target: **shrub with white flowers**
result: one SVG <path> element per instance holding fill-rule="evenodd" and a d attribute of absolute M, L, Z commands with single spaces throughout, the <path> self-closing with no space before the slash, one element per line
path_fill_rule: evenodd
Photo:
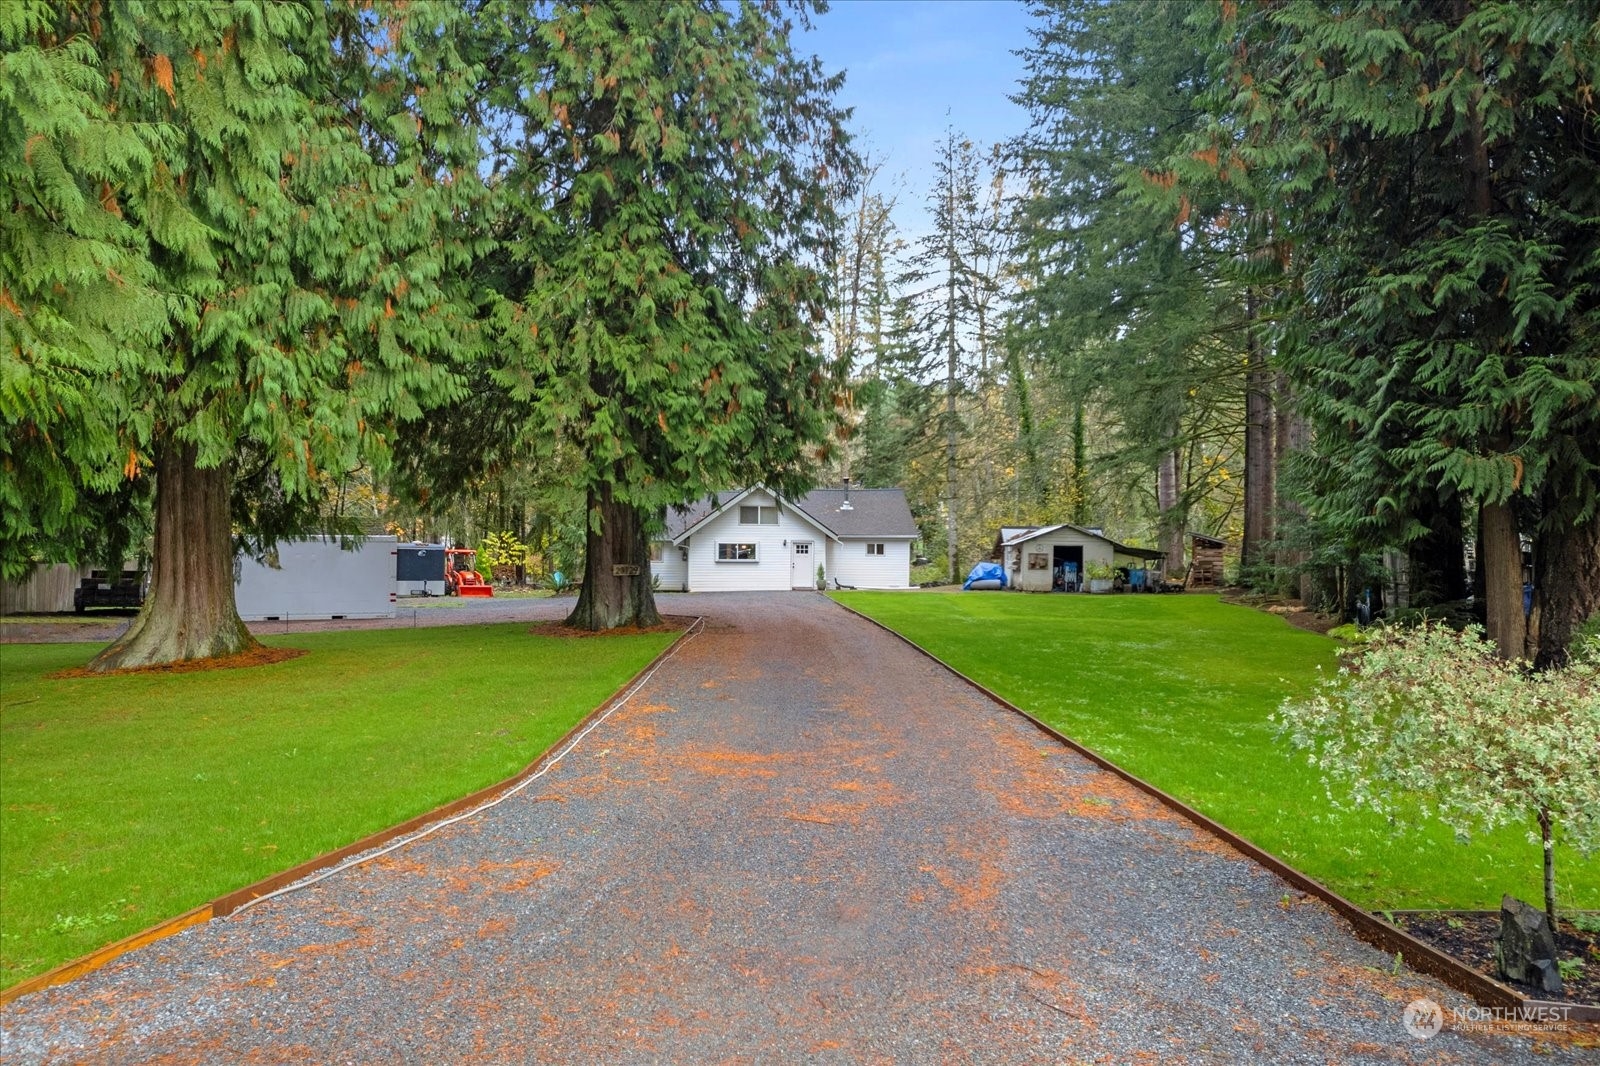
<path fill-rule="evenodd" d="M 1529 839 L 1543 847 L 1545 910 L 1555 926 L 1554 844 L 1556 837 L 1586 855 L 1600 847 L 1600 639 L 1587 637 L 1565 668 L 1535 673 L 1526 662 L 1502 660 L 1477 626 L 1460 632 L 1435 623 L 1378 630 L 1364 647 L 1346 650 L 1336 677 L 1323 680 L 1310 698 L 1285 701 L 1275 718 L 1283 735 L 1311 755 L 1337 808 L 1366 807 L 1401 821 L 1418 809 L 1466 836 L 1525 819 L 1538 824 Z"/>

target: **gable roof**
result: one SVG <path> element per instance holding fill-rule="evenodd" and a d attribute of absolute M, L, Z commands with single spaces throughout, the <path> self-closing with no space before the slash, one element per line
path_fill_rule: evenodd
<path fill-rule="evenodd" d="M 1003 546 L 1015 546 L 1063 529 L 1069 529 L 1110 544 L 1114 551 L 1139 558 L 1152 559 L 1164 558 L 1165 553 L 1159 550 L 1136 547 L 1125 545 L 1090 529 L 1066 523 L 1060 523 L 1036 528 L 1019 528 L 1011 537 L 1005 537 L 1006 529 L 1015 527 L 1003 527 L 1001 534 Z"/>
<path fill-rule="evenodd" d="M 712 518 L 733 508 L 758 489 L 764 490 L 830 539 L 866 537 L 915 538 L 920 534 L 901 489 L 854 489 L 849 490 L 850 510 L 840 510 L 846 495 L 844 489 L 816 489 L 794 502 L 761 485 L 706 496 L 683 508 L 669 508 L 665 520 L 665 538 L 679 545 Z"/>
<path fill-rule="evenodd" d="M 695 501 L 684 508 L 668 507 L 665 520 L 665 536 L 675 543 L 728 506 L 733 506 L 751 493 L 753 487 L 741 490 L 732 490 L 712 494 Z"/>
<path fill-rule="evenodd" d="M 1001 535 L 1002 539 L 1001 544 L 1009 546 L 1016 545 L 1038 537 L 1047 535 L 1063 528 L 1077 528 L 1064 523 L 1034 527 L 1003 527 Z M 1079 530 L 1091 536 L 1096 536 L 1086 530 Z"/>
<path fill-rule="evenodd" d="M 847 491 L 840 489 L 815 489 L 796 501 L 795 506 L 842 538 L 868 537 L 913 538 L 919 536 L 919 530 L 912 516 L 903 490 L 898 488 L 870 489 L 853 488 Z M 840 510 L 847 497 L 851 505 L 851 510 Z"/>

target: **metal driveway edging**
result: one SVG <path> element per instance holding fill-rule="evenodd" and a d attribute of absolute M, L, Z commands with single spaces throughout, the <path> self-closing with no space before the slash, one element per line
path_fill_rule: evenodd
<path fill-rule="evenodd" d="M 829 597 L 838 607 L 892 635 L 1003 708 L 1024 718 L 1040 731 L 1149 796 L 1298 889 L 1321 900 L 1347 921 L 1358 938 L 1390 954 L 1398 954 L 1408 966 L 1430 975 L 1472 998 L 1479 1006 L 1513 1011 L 1518 1019 L 1548 1019 L 1556 1016 L 1572 1022 L 1600 1023 L 1600 1006 L 1533 999 L 1482 973 L 1365 910 L 1288 863 L 1070 737 L 951 666 L 908 637 L 856 609 Z"/>
<path fill-rule="evenodd" d="M 571 741 L 630 694 L 635 685 L 658 667 L 704 622 L 697 616 L 656 656 L 619 687 L 603 703 L 586 714 L 534 760 L 512 776 L 453 801 L 229 893 L 39 974 L 0 990 L 0 1008 L 30 993 L 67 983 L 98 970 L 124 954 L 212 920 L 225 917 L 256 900 L 361 853 L 376 849 L 487 801 L 518 786 L 542 770 L 554 753 L 562 752 Z"/>

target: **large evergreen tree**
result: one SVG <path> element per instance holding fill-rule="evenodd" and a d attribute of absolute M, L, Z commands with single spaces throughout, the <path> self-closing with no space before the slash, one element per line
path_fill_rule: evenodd
<path fill-rule="evenodd" d="M 830 311 L 828 327 L 835 365 L 847 368 L 852 376 L 843 417 L 846 440 L 835 455 L 841 477 L 855 477 L 858 459 L 869 469 L 879 468 L 880 458 L 893 462 L 895 452 L 881 434 L 887 396 L 884 356 L 889 332 L 888 320 L 894 297 L 890 283 L 894 260 L 905 245 L 894 220 L 895 198 L 886 198 L 877 186 L 881 163 L 863 159 L 861 176 L 853 196 L 842 190 L 836 192 L 844 230 L 832 266 L 832 283 L 836 298 Z"/>
<path fill-rule="evenodd" d="M 1336 10 L 1301 2 L 1246 4 L 1217 15 L 1224 42 L 1217 70 L 1227 81 L 1232 150 L 1213 161 L 1246 184 L 1282 229 L 1291 277 L 1278 355 L 1314 424 L 1321 465 L 1338 471 L 1337 483 L 1306 502 L 1331 535 L 1360 546 L 1440 543 L 1447 555 L 1465 515 L 1476 529 L 1489 633 L 1508 657 L 1525 653 L 1521 537 L 1531 538 L 1539 572 L 1537 653 L 1543 662 L 1561 661 L 1574 626 L 1600 606 L 1600 217 L 1600 116 L 1591 97 L 1600 69 L 1600 4 L 1458 0 L 1452 3 L 1354 3 Z"/>
<path fill-rule="evenodd" d="M 105 490 L 112 469 L 129 479 L 154 475 L 156 501 L 152 593 L 129 632 L 93 662 L 100 670 L 227 655 L 252 644 L 233 603 L 234 512 L 248 512 L 257 535 L 288 533 L 328 483 L 325 474 L 384 459 L 393 421 L 418 414 L 420 401 L 453 388 L 441 358 L 462 343 L 448 278 L 467 258 L 440 239 L 476 184 L 474 136 L 460 123 L 467 78 L 449 49 L 452 6 L 305 3 L 20 4 L 0 12 L 7 95 L 25 105 L 7 117 L 0 152 L 13 201 L 0 235 L 10 381 L 2 412 L 8 437 L 33 442 L 6 469 L 7 491 L 44 482 L 53 492 L 34 501 L 41 528 L 82 506 L 86 490 Z M 70 94 L 25 84 L 29 71 L 53 70 Z M 108 131 L 104 149 L 89 137 Z"/>
<path fill-rule="evenodd" d="M 947 582 L 956 582 L 960 563 L 961 472 L 967 424 L 963 410 L 971 385 L 972 370 L 974 251 L 970 221 L 978 212 L 979 160 L 974 143 L 948 126 L 933 163 L 934 182 L 926 199 L 931 226 L 920 240 L 903 282 L 910 289 L 904 295 L 918 307 L 918 318 L 924 325 L 921 340 L 926 362 L 935 370 L 941 412 L 929 430 L 936 430 L 941 442 L 943 484 L 938 503 L 944 519 Z"/>
<path fill-rule="evenodd" d="M 534 442 L 570 443 L 582 457 L 576 480 L 588 497 L 589 540 L 582 590 L 570 623 L 595 630 L 657 621 L 648 566 L 648 529 L 668 507 L 726 487 L 760 480 L 785 491 L 800 488 L 832 426 L 844 369 L 829 366 L 820 343 L 836 229 L 833 194 L 854 172 L 854 160 L 831 97 L 837 83 L 793 51 L 790 20 L 778 3 L 725 4 L 703 0 L 660 5 L 620 2 L 558 3 L 538 13 L 495 7 L 506 34 L 496 65 L 504 90 L 492 95 L 496 130 L 500 300 L 491 313 L 499 380 L 528 411 L 524 432 Z"/>
<path fill-rule="evenodd" d="M 1097 405 L 1121 438 L 1114 460 L 1153 480 L 1159 541 L 1174 569 L 1183 563 L 1182 535 L 1193 507 L 1209 492 L 1242 424 L 1243 366 L 1248 334 L 1243 295 L 1228 269 L 1241 250 L 1223 221 L 1233 208 L 1217 189 L 1177 190 L 1170 163 L 1209 122 L 1201 95 L 1207 76 L 1205 43 L 1185 25 L 1192 8 L 1182 3 L 1103 3 L 1096 0 L 1041 0 L 1032 5 L 1036 20 L 1020 102 L 1029 107 L 1035 121 L 1012 147 L 1030 187 L 1017 211 L 1023 277 L 1013 321 L 1012 340 L 1055 368 L 1071 406 Z"/>
<path fill-rule="evenodd" d="M 77 559 L 88 551 L 117 553 L 101 536 L 123 542 L 148 483 L 122 428 L 131 415 L 121 393 L 105 391 L 100 384 L 162 342 L 168 305 L 156 287 L 147 233 L 122 210 L 122 186 L 142 179 L 177 145 L 177 130 L 107 108 L 108 80 L 91 35 L 63 36 L 52 4 L 0 5 L 0 187 L 7 202 L 0 211 L 0 546 L 0 575 L 9 580 L 22 576 L 39 558 Z"/>

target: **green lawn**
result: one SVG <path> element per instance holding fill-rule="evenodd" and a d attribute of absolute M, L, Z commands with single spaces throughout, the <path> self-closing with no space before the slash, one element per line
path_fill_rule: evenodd
<path fill-rule="evenodd" d="M 1428 908 L 1495 909 L 1505 891 L 1538 904 L 1542 900 L 1540 852 L 1521 830 L 1508 829 L 1463 845 L 1443 826 L 1397 827 L 1372 814 L 1332 810 L 1318 775 L 1303 756 L 1276 738 L 1268 718 L 1285 696 L 1307 690 L 1319 667 L 1334 669 L 1336 641 L 1294 629 L 1278 617 L 1204 596 L 1104 596 L 968 593 L 953 595 L 860 592 L 835 594 L 835 599 L 890 626 L 953 667 L 1123 767 L 1198 809 L 1353 900 L 1374 909 Z M 1570 849 L 1557 849 L 1558 895 L 1563 908 L 1600 908 L 1600 855 L 1585 861 Z"/>
<path fill-rule="evenodd" d="M 308 655 L 276 665 L 218 672 L 51 680 L 43 675 L 87 662 L 98 645 L 0 645 L 0 985 L 4 987 L 226 893 L 510 776 L 540 754 L 671 642 L 668 633 L 576 641 L 533 636 L 525 624 L 309 634 L 265 639 L 268 644 L 308 649 Z"/>

